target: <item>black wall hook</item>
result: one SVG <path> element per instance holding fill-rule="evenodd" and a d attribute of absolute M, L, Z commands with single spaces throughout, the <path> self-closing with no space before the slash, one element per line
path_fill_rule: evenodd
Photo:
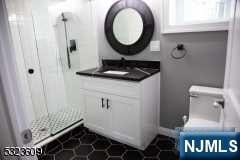
<path fill-rule="evenodd" d="M 185 49 L 185 48 L 184 44 L 177 44 L 177 48 L 176 46 L 177 50 L 181 51 Z"/>
<path fill-rule="evenodd" d="M 184 45 L 185 44 L 177 44 L 177 46 L 176 47 L 172 49 L 171 53 L 171 57 L 175 59 L 181 59 L 185 57 L 187 53 L 187 51 Z"/>

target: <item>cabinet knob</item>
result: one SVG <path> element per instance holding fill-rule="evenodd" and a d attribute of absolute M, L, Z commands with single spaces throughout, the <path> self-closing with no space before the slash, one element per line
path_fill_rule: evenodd
<path fill-rule="evenodd" d="M 103 109 L 105 107 L 104 102 L 104 98 L 101 98 L 102 106 Z"/>

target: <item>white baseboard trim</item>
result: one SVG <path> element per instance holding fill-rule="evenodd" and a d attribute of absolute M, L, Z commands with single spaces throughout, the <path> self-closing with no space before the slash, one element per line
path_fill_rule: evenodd
<path fill-rule="evenodd" d="M 162 135 L 167 136 L 172 138 L 176 138 L 177 136 L 177 132 L 175 130 L 162 127 L 159 127 L 158 131 L 159 129 L 159 134 Z"/>

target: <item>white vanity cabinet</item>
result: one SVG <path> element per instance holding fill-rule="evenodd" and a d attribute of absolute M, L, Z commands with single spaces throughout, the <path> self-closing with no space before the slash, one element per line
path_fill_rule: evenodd
<path fill-rule="evenodd" d="M 140 149 L 144 149 L 152 140 L 156 136 L 157 132 L 159 118 L 160 96 L 160 72 L 150 77 L 139 82 L 126 81 L 115 79 L 110 79 L 93 77 L 81 76 L 82 85 L 83 93 L 83 99 L 85 112 L 84 117 L 84 122 L 85 126 L 94 131 L 124 143 L 131 145 Z"/>

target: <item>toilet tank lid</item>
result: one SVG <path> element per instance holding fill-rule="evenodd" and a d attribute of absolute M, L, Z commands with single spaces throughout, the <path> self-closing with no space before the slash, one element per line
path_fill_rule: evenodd
<path fill-rule="evenodd" d="M 222 88 L 214 88 L 210 87 L 198 86 L 191 86 L 190 90 L 189 88 L 189 92 L 190 94 L 199 95 L 203 95 L 215 97 L 219 98 L 223 98 L 223 94 L 224 92 Z"/>

